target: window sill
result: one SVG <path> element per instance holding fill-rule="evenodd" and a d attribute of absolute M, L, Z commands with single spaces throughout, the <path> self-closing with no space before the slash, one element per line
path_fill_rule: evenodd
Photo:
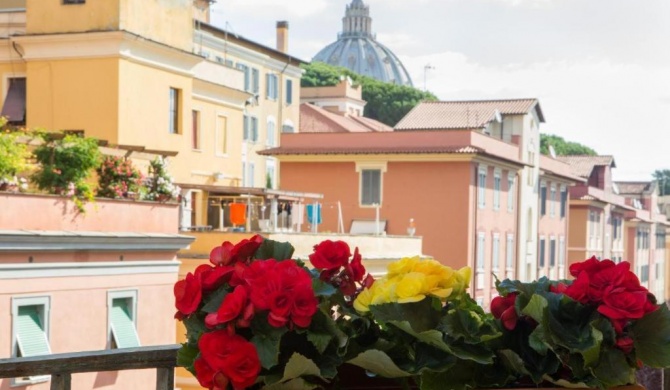
<path fill-rule="evenodd" d="M 23 387 L 36 384 L 43 383 L 50 381 L 51 377 L 50 375 L 46 375 L 42 376 L 37 376 L 21 378 L 13 378 L 11 381 L 10 387 Z"/>
<path fill-rule="evenodd" d="M 197 148 L 192 148 L 192 152 L 202 153 L 203 151 L 203 150 L 198 148 L 196 149 Z"/>
<path fill-rule="evenodd" d="M 359 204 L 359 207 L 362 208 L 369 208 L 373 209 L 378 207 L 381 208 L 382 206 L 381 202 L 380 204 L 377 205 L 373 204 Z"/>

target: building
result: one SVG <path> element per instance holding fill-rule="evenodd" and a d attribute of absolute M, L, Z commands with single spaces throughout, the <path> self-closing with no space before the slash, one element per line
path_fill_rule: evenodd
<path fill-rule="evenodd" d="M 364 4 L 362 0 L 353 0 L 346 8 L 343 23 L 342 32 L 339 33 L 336 41 L 328 45 L 316 54 L 313 60 L 347 68 L 356 73 L 389 83 L 412 86 L 412 81 L 405 67 L 394 53 L 388 48 L 376 40 L 376 35 L 372 33 L 372 20 L 370 13 L 369 6 Z"/>
<path fill-rule="evenodd" d="M 255 152 L 278 143 L 279 131 L 294 131 L 299 120 L 298 103 L 301 61 L 285 53 L 288 42 L 288 23 L 279 23 L 278 31 L 282 50 L 266 47 L 208 24 L 209 0 L 179 0 L 168 2 L 148 2 L 139 0 L 81 1 L 45 0 L 13 0 L 0 6 L 0 78 L 3 89 L 0 98 L 1 115 L 8 116 L 13 125 L 74 132 L 101 139 L 110 146 L 126 150 L 131 159 L 139 159 L 142 152 L 169 157 L 173 176 L 182 189 L 183 205 L 179 224 L 184 228 L 223 229 L 232 227 L 228 203 L 241 201 L 246 204 L 245 229 L 259 229 L 262 205 L 270 209 L 271 199 L 286 200 L 281 193 L 268 194 L 265 187 L 277 188 L 279 175 L 276 163 L 271 157 L 261 157 Z M 147 166 L 147 161 L 138 161 L 138 166 Z M 150 23 L 143 15 L 152 15 Z"/>
<path fill-rule="evenodd" d="M 0 328 L 0 358 L 25 357 L 55 353 L 90 351 L 174 343 L 175 323 L 172 319 L 174 312 L 173 300 L 164 298 L 172 296 L 173 286 L 177 279 L 180 262 L 176 262 L 176 253 L 190 244 L 194 238 L 177 234 L 178 205 L 114 200 L 101 200 L 86 205 L 86 214 L 78 214 L 75 206 L 69 199 L 56 196 L 0 193 L 0 201 L 3 211 L 0 217 Z M 117 389 L 146 389 L 146 384 L 156 380 L 153 369 L 115 372 L 84 373 L 72 376 L 72 389 L 110 388 Z M 12 388 L 49 389 L 49 376 L 0 379 L 0 389 L 8 390 Z"/>

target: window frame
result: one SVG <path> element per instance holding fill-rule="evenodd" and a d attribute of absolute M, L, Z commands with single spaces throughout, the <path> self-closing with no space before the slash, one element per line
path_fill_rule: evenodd
<path fill-rule="evenodd" d="M 485 208 L 486 204 L 486 184 L 488 167 L 484 165 L 480 165 L 478 168 L 477 181 L 477 200 L 478 208 L 481 209 Z"/>
<path fill-rule="evenodd" d="M 278 100 L 278 77 L 275 73 L 268 72 L 266 75 L 266 99 L 275 101 Z"/>
<path fill-rule="evenodd" d="M 493 210 L 500 210 L 500 201 L 502 186 L 502 182 L 501 173 L 499 169 L 494 169 L 493 202 Z"/>
<path fill-rule="evenodd" d="M 553 182 L 550 186 L 549 205 L 549 214 L 551 218 L 555 217 L 556 212 L 555 214 L 556 195 L 557 191 L 556 190 L 556 186 Z"/>
<path fill-rule="evenodd" d="M 229 142 L 228 131 L 228 116 L 223 114 L 217 113 L 216 119 L 215 144 L 215 155 L 219 157 L 227 157 L 228 155 Z M 225 127 L 222 129 L 222 123 L 225 123 Z"/>
<path fill-rule="evenodd" d="M 11 357 L 18 357 L 18 349 L 19 345 L 17 329 L 18 312 L 20 307 L 37 306 L 41 306 L 41 318 L 43 327 L 43 331 L 47 342 L 48 354 L 52 354 L 50 342 L 50 320 L 51 296 L 32 296 L 22 297 L 20 296 L 11 298 L 11 313 L 12 317 L 11 322 L 11 340 L 12 344 L 11 349 Z M 21 378 L 12 378 L 10 386 L 23 386 L 46 382 L 50 380 L 51 375 L 40 375 L 38 376 L 29 376 Z"/>
<path fill-rule="evenodd" d="M 269 117 L 266 122 L 266 146 L 272 147 L 276 146 L 276 142 L 277 136 L 276 131 L 277 129 L 276 122 L 273 117 Z"/>
<path fill-rule="evenodd" d="M 195 108 L 191 110 L 192 114 L 191 128 L 192 134 L 192 151 L 202 151 L 201 146 L 201 111 Z"/>
<path fill-rule="evenodd" d="M 141 341 L 139 333 L 137 313 L 138 299 L 139 293 L 137 289 L 133 289 L 129 290 L 112 290 L 107 292 L 107 342 L 106 349 L 112 349 L 112 338 L 113 340 L 111 324 L 111 312 L 114 300 L 119 299 L 129 299 L 131 302 L 131 319 L 133 323 L 139 346 L 141 346 Z"/>
<path fill-rule="evenodd" d="M 476 251 L 475 258 L 475 284 L 476 290 L 483 290 L 484 286 L 485 262 L 486 233 L 481 231 L 477 233 Z"/>
<path fill-rule="evenodd" d="M 372 171 L 376 170 L 379 171 L 379 201 L 378 206 L 381 207 L 383 203 L 384 175 L 387 171 L 387 164 L 384 162 L 367 162 L 365 163 L 356 163 L 356 171 L 359 175 L 358 182 L 359 189 L 358 190 L 358 201 L 359 207 L 364 208 L 375 208 L 376 206 L 374 203 L 370 204 L 363 204 L 363 192 L 364 188 L 363 183 L 363 171 Z"/>
<path fill-rule="evenodd" d="M 169 87 L 169 113 L 168 130 L 168 134 L 172 134 L 176 135 L 181 133 L 180 130 L 180 119 L 181 97 L 182 94 L 180 89 L 173 87 Z"/>
<path fill-rule="evenodd" d="M 506 277 L 509 278 L 513 277 L 513 274 L 515 262 L 514 260 L 515 248 L 514 234 L 508 233 L 506 236 L 506 246 L 505 261 L 505 265 Z"/>
<path fill-rule="evenodd" d="M 516 187 L 516 176 L 512 174 L 508 174 L 508 190 L 507 211 L 509 212 L 513 212 L 514 208 L 514 204 L 516 200 L 516 193 L 515 195 Z"/>
<path fill-rule="evenodd" d="M 491 262 L 492 272 L 497 275 L 500 270 L 500 233 L 492 233 L 492 242 L 491 246 L 492 250 Z"/>

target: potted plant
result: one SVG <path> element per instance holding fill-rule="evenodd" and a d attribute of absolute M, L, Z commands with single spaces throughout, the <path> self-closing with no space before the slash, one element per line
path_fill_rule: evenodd
<path fill-rule="evenodd" d="M 123 157 L 113 156 L 106 156 L 100 165 L 96 170 L 98 177 L 98 184 L 97 195 L 101 197 L 120 199 L 118 198 L 133 198 L 138 192 L 143 179 L 142 174 L 133 165 L 131 160 Z"/>
<path fill-rule="evenodd" d="M 609 260 L 599 260 L 594 257 L 583 262 L 573 264 L 569 270 L 575 281 L 554 281 L 544 278 L 532 283 L 506 280 L 496 284 L 501 295 L 492 301 L 491 309 L 495 317 L 499 319 L 503 335 L 495 346 L 501 365 L 509 375 L 511 384 L 540 385 L 554 384 L 559 386 L 607 388 L 635 383 L 635 372 L 643 366 L 662 368 L 670 366 L 670 314 L 667 305 L 658 305 L 654 296 L 644 287 L 625 261 L 617 264 Z"/>
<path fill-rule="evenodd" d="M 604 388 L 636 383 L 634 373 L 640 364 L 656 367 L 670 367 L 670 316 L 666 306 L 659 306 L 624 263 L 620 265 L 594 259 L 571 266 L 575 282 L 541 280 L 531 283 L 506 280 L 497 284 L 501 295 L 492 301 L 492 313 L 487 313 L 466 293 L 472 274 L 468 267 L 456 271 L 430 259 L 408 258 L 391 263 L 385 276 L 376 280 L 365 272 L 361 255 L 342 241 L 325 241 L 315 247 L 310 259 L 312 270 L 292 258 L 293 248 L 287 243 L 279 243 L 256 236 L 236 244 L 225 242 L 210 252 L 210 264 L 202 265 L 175 285 L 177 316 L 187 327 L 187 340 L 180 351 L 178 363 L 191 371 L 205 388 L 222 390 L 250 388 L 279 389 L 441 389 L 557 387 L 575 386 Z"/>
<path fill-rule="evenodd" d="M 28 156 L 27 148 L 25 144 L 17 141 L 20 133 L 7 130 L 3 130 L 6 123 L 6 119 L 0 116 L 0 191 L 17 191 L 22 183 L 16 176 L 26 168 L 26 160 Z"/>
<path fill-rule="evenodd" d="M 168 171 L 168 163 L 166 159 L 160 156 L 150 162 L 149 171 L 147 176 L 144 180 L 144 193 L 140 196 L 144 199 L 161 202 L 166 202 L 178 198 L 180 190 L 179 187 L 174 184 L 174 180 Z"/>
<path fill-rule="evenodd" d="M 39 189 L 49 193 L 71 197 L 80 212 L 84 212 L 83 202 L 93 200 L 93 192 L 91 187 L 87 182 L 92 170 L 99 165 L 100 155 L 97 139 L 87 138 L 76 135 L 66 135 L 62 136 L 44 132 L 41 136 L 44 142 L 33 151 L 39 166 L 36 172 L 32 175 L 31 179 Z"/>

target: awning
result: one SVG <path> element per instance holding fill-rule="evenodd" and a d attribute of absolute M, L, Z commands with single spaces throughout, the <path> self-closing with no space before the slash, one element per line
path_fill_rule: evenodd
<path fill-rule="evenodd" d="M 3 116 L 8 118 L 9 123 L 14 124 L 25 124 L 26 108 L 26 78 L 9 78 L 9 87 L 0 116 Z"/>
<path fill-rule="evenodd" d="M 176 185 L 183 189 L 200 190 L 209 192 L 210 196 L 223 195 L 252 195 L 270 198 L 275 198 L 283 200 L 316 199 L 323 199 L 323 194 L 270 189 L 255 187 L 243 187 L 225 186 L 207 185 L 183 183 L 176 183 Z"/>

